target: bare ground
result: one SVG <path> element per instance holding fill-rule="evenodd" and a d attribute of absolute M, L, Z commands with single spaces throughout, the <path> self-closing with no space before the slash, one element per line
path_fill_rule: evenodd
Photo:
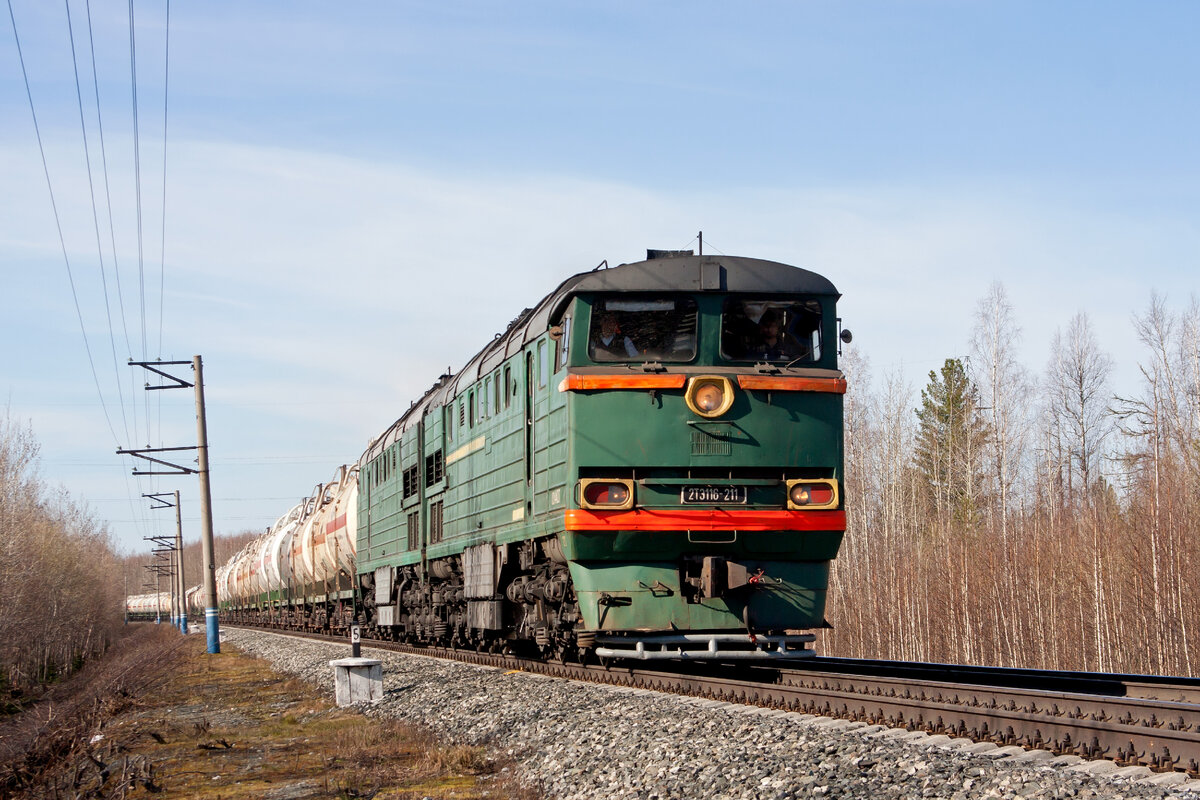
<path fill-rule="evenodd" d="M 220 655 L 207 655 L 203 636 L 182 637 L 165 626 L 146 625 L 133 632 L 106 658 L 56 690 L 20 717 L 0 723 L 0 798 L 118 798 L 161 797 L 296 800 L 303 798 L 485 798 L 531 800 L 537 796 L 516 783 L 510 765 L 496 761 L 480 748 L 444 747 L 429 732 L 392 720 L 368 719 L 353 710 L 339 709 L 308 685 L 273 672 L 265 662 L 241 654 L 227 644 Z"/>

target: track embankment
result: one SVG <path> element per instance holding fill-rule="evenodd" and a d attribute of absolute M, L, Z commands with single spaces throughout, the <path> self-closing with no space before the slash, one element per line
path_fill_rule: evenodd
<path fill-rule="evenodd" d="M 1074 756 L 1055 758 L 1052 754 L 852 721 L 626 687 L 580 682 L 508 669 L 391 652 L 364 646 L 364 653 L 384 661 L 384 700 L 366 712 L 379 719 L 401 718 L 427 727 L 449 744 L 488 747 L 518 760 L 523 780 L 555 798 L 798 798 L 802 797 L 887 798 L 935 797 L 956 798 L 1200 798 L 1196 783 L 1150 784 L 1146 780 L 1187 781 L 1185 774 L 1154 775 L 1144 768 L 1122 769 L 1111 761 L 1085 762 Z M 277 669 L 328 685 L 330 659 L 347 655 L 348 646 L 244 629 L 227 629 L 228 640 L 270 661 Z"/>

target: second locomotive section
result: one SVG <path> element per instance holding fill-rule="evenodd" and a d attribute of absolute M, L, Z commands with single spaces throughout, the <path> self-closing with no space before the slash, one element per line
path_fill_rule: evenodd
<path fill-rule="evenodd" d="M 823 626 L 829 565 L 842 538 L 842 375 L 837 368 L 836 288 L 816 273 L 766 260 L 687 256 L 654 259 L 574 276 L 516 321 L 457 375 L 444 377 L 369 449 L 360 462 L 358 580 L 369 619 L 380 635 L 480 647 L 526 644 L 552 656 L 592 650 L 602 656 L 721 658 L 803 657 L 813 629 Z"/>

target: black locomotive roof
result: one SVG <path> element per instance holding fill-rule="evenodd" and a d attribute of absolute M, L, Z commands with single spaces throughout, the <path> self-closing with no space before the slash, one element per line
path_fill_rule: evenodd
<path fill-rule="evenodd" d="M 511 322 L 504 333 L 499 334 L 457 373 L 444 375 L 390 427 L 370 445 L 359 461 L 363 466 L 398 440 L 402 433 L 418 421 L 430 409 L 445 405 L 484 374 L 521 350 L 523 346 L 560 321 L 572 298 L 579 294 L 617 292 L 637 293 L 660 292 L 697 292 L 793 294 L 840 296 L 832 282 L 815 272 L 774 261 L 734 256 L 684 256 L 651 259 L 583 272 L 566 279 L 534 307 L 525 309 Z"/>
<path fill-rule="evenodd" d="M 623 264 L 611 269 L 598 269 L 571 277 L 548 297 L 551 319 L 556 321 L 573 295 L 588 292 L 652 292 L 675 291 L 683 292 L 714 291 L 722 292 L 837 295 L 837 290 L 830 281 L 814 272 L 773 261 L 733 256 L 681 256 Z"/>

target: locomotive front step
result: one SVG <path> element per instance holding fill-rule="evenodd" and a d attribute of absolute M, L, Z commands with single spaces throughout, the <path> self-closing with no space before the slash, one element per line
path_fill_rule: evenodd
<path fill-rule="evenodd" d="M 594 653 L 601 658 L 628 658 L 642 660 L 785 660 L 811 658 L 815 656 L 815 650 L 804 646 L 815 641 L 815 634 L 789 634 L 783 635 L 732 633 L 683 633 L 626 637 L 600 634 L 595 635 L 596 648 Z"/>

